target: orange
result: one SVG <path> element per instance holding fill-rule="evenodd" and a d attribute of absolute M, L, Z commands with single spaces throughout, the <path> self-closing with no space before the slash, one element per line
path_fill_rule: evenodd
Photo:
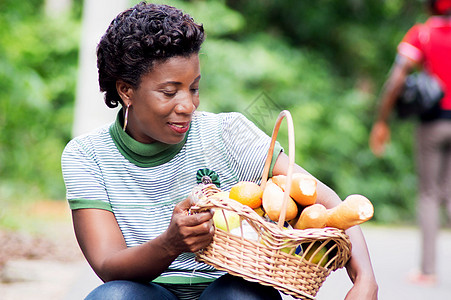
<path fill-rule="evenodd" d="M 254 209 L 260 207 L 262 204 L 262 194 L 263 192 L 258 184 L 248 181 L 240 181 L 232 187 L 229 194 L 229 198 L 237 201 L 244 205 L 246 205 Z"/>

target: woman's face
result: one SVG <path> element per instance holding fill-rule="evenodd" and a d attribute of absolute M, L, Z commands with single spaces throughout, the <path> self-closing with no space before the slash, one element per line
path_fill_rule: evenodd
<path fill-rule="evenodd" d="M 194 112 L 199 105 L 199 82 L 201 77 L 198 53 L 187 57 L 179 56 L 170 58 L 167 60 L 155 64 L 151 72 L 142 76 L 140 85 L 135 90 L 123 82 L 118 82 L 117 86 L 119 94 L 121 95 L 125 105 L 130 105 L 128 113 L 128 121 L 126 131 L 136 140 L 142 143 L 152 143 L 156 141 L 168 144 L 177 144 L 183 140 L 188 129 Z"/>

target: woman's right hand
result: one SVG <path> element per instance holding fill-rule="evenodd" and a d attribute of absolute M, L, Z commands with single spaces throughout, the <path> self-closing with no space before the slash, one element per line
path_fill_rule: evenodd
<path fill-rule="evenodd" d="M 386 144 L 389 142 L 390 138 L 390 131 L 389 127 L 386 122 L 382 121 L 377 121 L 373 126 L 370 136 L 369 144 L 370 148 L 374 155 L 378 157 L 382 156 L 385 151 Z"/>
<path fill-rule="evenodd" d="M 188 211 L 191 205 L 189 199 L 185 199 L 174 208 L 170 224 L 166 231 L 154 239 L 140 245 L 132 247 L 127 247 L 124 238 L 113 213 L 109 211 L 98 209 L 81 209 L 72 211 L 75 232 L 80 246 L 86 258 L 94 270 L 102 280 L 106 281 L 126 279 L 124 280 L 150 281 L 158 277 L 182 252 L 195 252 L 205 247 L 212 241 L 214 230 L 212 223 L 212 215 L 209 211 L 193 215 L 188 215 Z"/>
<path fill-rule="evenodd" d="M 178 255 L 184 252 L 195 252 L 209 245 L 213 239 L 214 229 L 211 212 L 203 212 L 190 215 L 189 210 L 192 204 L 189 198 L 187 198 L 176 205 L 168 228 L 163 235 L 165 239 L 166 250 L 173 255 Z"/>

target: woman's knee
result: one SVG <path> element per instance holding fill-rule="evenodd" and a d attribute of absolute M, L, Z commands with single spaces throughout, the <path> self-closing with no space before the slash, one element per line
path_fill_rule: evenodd
<path fill-rule="evenodd" d="M 120 280 L 105 283 L 101 285 L 92 291 L 85 299 L 88 300 L 103 300 L 101 299 L 110 300 L 129 300 L 147 299 L 170 300 L 176 300 L 177 298 L 170 292 L 164 288 L 156 284 L 151 283 L 149 284 L 130 281 Z"/>
<path fill-rule="evenodd" d="M 198 300 L 210 299 L 225 300 L 233 300 L 237 299 L 244 300 L 273 300 L 282 299 L 279 292 L 274 288 L 257 283 L 248 281 L 242 278 L 226 274 L 216 280 L 210 284 Z"/>

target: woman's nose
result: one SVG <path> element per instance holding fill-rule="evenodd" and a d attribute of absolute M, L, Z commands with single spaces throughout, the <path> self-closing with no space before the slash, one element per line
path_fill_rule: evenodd
<path fill-rule="evenodd" d="M 186 96 L 181 99 L 178 102 L 175 107 L 175 111 L 176 113 L 185 114 L 189 114 L 193 113 L 196 109 L 197 108 L 194 101 L 194 97 L 191 95 L 187 96 Z"/>

